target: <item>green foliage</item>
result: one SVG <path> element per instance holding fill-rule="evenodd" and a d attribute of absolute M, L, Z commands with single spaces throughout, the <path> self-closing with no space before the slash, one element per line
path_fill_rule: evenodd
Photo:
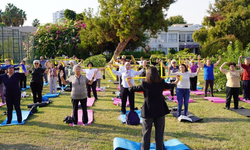
<path fill-rule="evenodd" d="M 33 28 L 34 27 L 38 27 L 40 25 L 40 21 L 38 19 L 34 19 L 32 23 Z"/>
<path fill-rule="evenodd" d="M 5 10 L 4 12 L 0 11 L 0 22 L 2 22 L 6 24 L 8 26 L 21 26 L 19 25 L 23 26 L 25 20 L 27 20 L 26 13 L 22 9 L 18 8 L 14 5 L 10 3 L 7 3 L 6 8 L 5 6 Z"/>
<path fill-rule="evenodd" d="M 64 16 L 66 19 L 75 21 L 76 19 L 76 15 L 75 11 L 67 9 L 64 11 Z"/>
<path fill-rule="evenodd" d="M 6 27 L 7 25 L 4 23 L 0 23 L 0 26 L 2 26 Z"/>
<path fill-rule="evenodd" d="M 175 16 L 171 16 L 168 20 L 167 18 L 168 24 L 170 26 L 174 24 L 184 24 L 188 23 L 184 20 L 183 16 L 179 15 Z"/>
<path fill-rule="evenodd" d="M 76 21 L 84 20 L 83 19 L 83 14 L 81 13 L 77 14 L 76 15 Z"/>
<path fill-rule="evenodd" d="M 187 53 L 192 53 L 192 52 L 189 48 L 185 48 L 183 51 Z"/>
<path fill-rule="evenodd" d="M 106 64 L 106 58 L 102 55 L 93 55 L 95 56 L 88 57 L 83 63 L 84 66 L 87 67 L 87 65 L 90 61 L 91 62 L 93 63 L 93 67 L 104 67 Z"/>
<path fill-rule="evenodd" d="M 174 54 L 177 53 L 175 49 L 174 48 L 170 48 L 169 51 L 170 54 Z"/>
<path fill-rule="evenodd" d="M 183 51 L 178 51 L 177 53 L 171 54 L 173 53 L 168 53 L 168 55 L 166 55 L 167 58 L 172 59 L 179 60 L 179 58 L 180 56 L 182 60 L 183 59 L 187 58 L 192 57 L 192 58 L 196 56 L 194 53 L 190 53 L 186 51 L 182 50 Z"/>
<path fill-rule="evenodd" d="M 80 31 L 85 29 L 86 25 L 86 24 L 81 21 L 76 22 L 69 20 L 68 20 L 63 23 L 59 24 L 48 24 L 39 27 L 36 33 L 34 33 L 35 37 L 36 49 L 36 54 L 39 55 L 45 55 L 49 57 L 52 55 L 64 55 L 62 54 L 69 56 L 75 55 L 77 57 L 83 56 L 85 53 L 82 47 L 79 46 L 80 40 L 79 33 Z M 83 58 L 85 57 L 80 57 Z"/>
<path fill-rule="evenodd" d="M 218 57 L 216 57 L 220 54 L 222 55 L 222 59 L 221 64 L 225 62 L 235 62 L 237 65 L 238 63 L 239 56 L 248 56 L 250 51 L 250 44 L 248 44 L 247 48 L 244 50 L 241 49 L 242 47 L 239 41 L 237 41 L 233 44 L 235 45 L 230 44 L 228 45 L 227 50 L 228 51 L 224 52 L 220 50 L 218 52 L 219 54 L 211 58 L 211 60 L 214 64 L 218 59 Z M 220 72 L 219 68 L 220 66 L 214 68 L 215 78 L 216 84 L 215 82 L 215 87 L 218 89 L 224 89 L 227 81 L 226 76 Z M 226 68 L 225 66 L 225 69 L 229 69 L 228 67 Z"/>

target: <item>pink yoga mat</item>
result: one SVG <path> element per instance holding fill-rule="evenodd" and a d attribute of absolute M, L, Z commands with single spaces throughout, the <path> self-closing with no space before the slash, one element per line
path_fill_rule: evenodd
<path fill-rule="evenodd" d="M 96 90 L 98 93 L 101 89 L 97 87 Z M 92 92 L 92 89 L 91 90 Z"/>
<path fill-rule="evenodd" d="M 206 99 L 212 102 L 217 103 L 224 103 L 227 101 L 225 99 L 218 97 L 203 97 Z"/>
<path fill-rule="evenodd" d="M 171 95 L 170 91 L 163 91 L 163 95 L 166 96 L 167 95 Z"/>
<path fill-rule="evenodd" d="M 205 92 L 201 91 L 195 91 L 197 92 L 192 92 L 193 94 L 200 95 L 205 95 Z M 210 92 L 207 92 L 207 94 L 210 94 Z"/>
<path fill-rule="evenodd" d="M 177 96 L 173 96 L 174 98 L 173 102 L 176 102 L 178 104 Z M 193 100 L 193 99 L 189 99 L 189 103 L 195 102 Z M 168 96 L 169 99 L 172 100 L 172 96 Z"/>
<path fill-rule="evenodd" d="M 121 101 L 121 99 L 117 98 L 113 98 L 113 104 L 116 105 L 123 103 Z M 129 100 L 127 100 L 126 105 L 127 106 L 131 105 L 129 104 Z"/>
<path fill-rule="evenodd" d="M 119 83 L 117 89 L 120 90 L 120 86 Z"/>
<path fill-rule="evenodd" d="M 197 92 L 202 92 L 199 90 L 195 91 L 190 91 L 190 93 L 194 93 L 195 94 Z"/>
<path fill-rule="evenodd" d="M 221 100 L 217 99 L 219 100 L 213 100 L 213 103 L 226 103 L 226 100 L 222 99 Z"/>
<path fill-rule="evenodd" d="M 2 107 L 3 106 L 7 104 L 5 103 L 0 103 L 0 107 Z"/>
<path fill-rule="evenodd" d="M 92 107 L 95 101 L 95 98 L 87 98 L 87 107 Z"/>
<path fill-rule="evenodd" d="M 93 110 L 87 110 L 88 116 L 88 125 L 90 125 L 93 121 Z M 77 125 L 83 125 L 82 118 L 82 110 L 78 110 L 78 121 Z M 71 127 L 73 124 L 70 124 Z M 71 116 L 73 115 L 72 113 Z"/>
<path fill-rule="evenodd" d="M 250 100 L 248 100 L 244 101 L 242 97 L 240 97 L 238 98 L 242 101 L 250 104 Z"/>

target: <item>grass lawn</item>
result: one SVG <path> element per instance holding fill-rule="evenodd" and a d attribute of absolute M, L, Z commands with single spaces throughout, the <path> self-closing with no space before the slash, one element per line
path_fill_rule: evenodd
<path fill-rule="evenodd" d="M 103 86 L 111 86 L 104 92 L 98 92 L 98 98 L 100 99 L 95 102 L 93 107 L 88 109 L 94 109 L 94 122 L 88 126 L 76 126 L 72 127 L 67 124 L 63 123 L 63 118 L 66 116 L 71 114 L 72 108 L 70 97 L 70 93 L 61 94 L 58 98 L 54 98 L 52 103 L 46 107 L 40 108 L 38 113 L 30 116 L 24 125 L 14 126 L 8 126 L 0 127 L 0 133 L 1 137 L 0 144 L 0 149 L 79 149 L 102 150 L 109 150 L 113 149 L 113 139 L 116 137 L 120 137 L 139 142 L 141 141 L 141 125 L 137 126 L 130 126 L 122 123 L 117 119 L 120 114 L 120 108 L 112 104 L 111 98 L 116 95 L 112 94 L 112 92 L 117 90 L 117 85 L 107 81 L 112 80 L 111 76 L 107 74 L 106 76 L 106 80 L 101 80 Z M 250 146 L 250 129 L 248 128 L 250 124 L 250 119 L 228 110 L 223 109 L 225 104 L 216 104 L 203 99 L 197 96 L 190 96 L 194 99 L 194 103 L 189 103 L 189 111 L 195 115 L 204 119 L 203 122 L 195 123 L 181 123 L 170 114 L 166 115 L 166 122 L 164 135 L 164 140 L 169 140 L 174 138 L 178 139 L 192 149 L 232 149 L 247 150 Z M 135 106 L 139 108 L 142 106 L 143 100 L 143 94 L 135 93 Z M 28 104 L 32 103 L 32 97 L 22 98 L 21 105 L 22 110 L 28 110 L 27 105 Z M 7 117 L 1 114 L 6 110 L 6 106 L 0 108 L 0 123 Z M 242 102 L 240 102 L 240 106 L 250 109 L 250 104 Z M 216 96 L 225 98 L 225 93 L 213 93 Z M 43 95 L 49 91 L 49 84 L 43 89 Z M 176 106 L 176 104 L 172 102 L 168 102 L 168 107 Z M 153 129 L 151 138 L 151 142 L 154 142 L 154 129 Z M 30 88 L 26 93 L 31 94 Z M 200 81 L 204 81 L 202 77 L 199 77 Z"/>

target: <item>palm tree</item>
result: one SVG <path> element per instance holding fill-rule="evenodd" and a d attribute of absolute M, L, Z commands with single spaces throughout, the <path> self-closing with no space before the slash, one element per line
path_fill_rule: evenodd
<path fill-rule="evenodd" d="M 36 27 L 40 25 L 40 21 L 38 19 L 34 19 L 32 25 L 34 27 Z"/>
<path fill-rule="evenodd" d="M 22 27 L 23 25 L 25 20 L 27 20 L 27 16 L 25 12 L 26 11 L 21 10 L 20 15 L 21 13 L 20 24 Z"/>

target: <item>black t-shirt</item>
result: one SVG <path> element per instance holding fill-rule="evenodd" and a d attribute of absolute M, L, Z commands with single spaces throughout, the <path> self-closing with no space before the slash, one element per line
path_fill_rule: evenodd
<path fill-rule="evenodd" d="M 41 83 L 43 82 L 43 73 L 46 71 L 44 69 L 39 67 L 40 68 L 33 68 L 29 71 L 31 74 L 32 75 L 31 80 L 30 82 Z"/>
<path fill-rule="evenodd" d="M 19 86 L 19 83 L 20 79 L 24 77 L 26 75 L 22 73 L 15 73 L 10 77 L 6 74 L 4 74 L 0 75 L 0 81 L 3 82 L 4 86 L 5 86 L 4 91 L 4 96 L 15 95 L 19 95 L 21 94 L 21 90 Z"/>
<path fill-rule="evenodd" d="M 65 75 L 65 66 L 64 68 L 61 64 L 59 67 L 59 72 L 58 72 L 60 75 L 61 69 Z"/>

